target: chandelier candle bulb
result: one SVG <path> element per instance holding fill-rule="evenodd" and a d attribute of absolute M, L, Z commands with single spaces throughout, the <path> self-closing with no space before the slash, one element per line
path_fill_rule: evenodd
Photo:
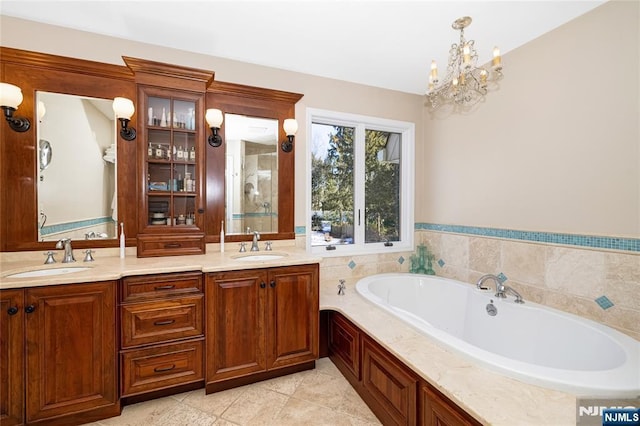
<path fill-rule="evenodd" d="M 468 44 L 465 44 L 463 48 L 463 62 L 468 68 L 470 65 L 471 58 L 470 53 L 470 49 Z"/>
<path fill-rule="evenodd" d="M 500 52 L 498 48 L 499 47 L 494 47 L 493 52 L 493 57 L 492 64 L 493 68 L 497 70 L 501 69 L 501 59 Z"/>

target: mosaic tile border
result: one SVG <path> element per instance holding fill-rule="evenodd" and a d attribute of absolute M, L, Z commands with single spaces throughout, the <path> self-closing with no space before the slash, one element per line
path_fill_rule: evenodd
<path fill-rule="evenodd" d="M 114 222 L 111 216 L 103 217 L 59 224 L 46 226 L 42 227 L 40 231 L 41 235 L 48 235 L 73 230 L 105 223 Z"/>
<path fill-rule="evenodd" d="M 415 223 L 415 230 L 426 230 L 457 233 L 499 238 L 549 243 L 606 249 L 625 251 L 640 252 L 640 239 L 569 234 L 542 232 L 523 231 L 504 229 L 476 227 L 459 225 L 447 225 L 428 223 Z"/>

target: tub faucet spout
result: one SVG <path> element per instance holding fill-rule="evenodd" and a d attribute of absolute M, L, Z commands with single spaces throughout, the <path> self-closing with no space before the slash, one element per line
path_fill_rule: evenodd
<path fill-rule="evenodd" d="M 501 283 L 499 278 L 495 275 L 491 274 L 486 274 L 479 279 L 476 285 L 478 289 L 485 290 L 489 288 L 483 286 L 484 282 L 490 279 L 494 281 L 496 290 L 495 297 L 502 298 L 506 298 L 505 290 L 505 286 Z"/>

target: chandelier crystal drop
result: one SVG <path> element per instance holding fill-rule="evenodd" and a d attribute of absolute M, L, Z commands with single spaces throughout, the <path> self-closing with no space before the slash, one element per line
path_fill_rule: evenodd
<path fill-rule="evenodd" d="M 432 61 L 429 77 L 429 83 L 426 95 L 431 105 L 435 109 L 446 104 L 453 104 L 459 106 L 471 106 L 482 100 L 487 93 L 489 84 L 502 78 L 502 65 L 500 53 L 496 46 L 493 50 L 493 56 L 490 69 L 477 66 L 478 57 L 474 40 L 466 40 L 464 36 L 464 29 L 472 23 L 472 17 L 461 17 L 452 23 L 452 28 L 460 31 L 460 39 L 458 44 L 452 44 L 450 49 L 446 75 L 442 82 L 438 77 L 438 71 L 436 62 Z"/>

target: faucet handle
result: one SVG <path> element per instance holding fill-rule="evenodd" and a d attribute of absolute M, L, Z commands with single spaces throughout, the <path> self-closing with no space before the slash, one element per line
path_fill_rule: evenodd
<path fill-rule="evenodd" d="M 344 295 L 344 293 L 346 287 L 344 278 L 339 280 L 338 289 L 338 295 Z"/>
<path fill-rule="evenodd" d="M 266 241 L 266 245 L 265 250 L 268 251 L 272 251 L 272 241 Z"/>
<path fill-rule="evenodd" d="M 240 244 L 240 248 L 239 252 L 246 252 L 246 244 L 245 242 L 241 242 Z"/>
<path fill-rule="evenodd" d="M 56 261 L 54 257 L 56 252 L 48 251 L 44 253 L 43 254 L 48 257 L 47 258 L 44 263 L 45 264 L 51 264 L 56 263 Z"/>
<path fill-rule="evenodd" d="M 93 262 L 94 260 L 92 253 L 96 252 L 93 250 L 91 250 L 89 249 L 84 251 L 85 255 L 84 262 Z"/>

